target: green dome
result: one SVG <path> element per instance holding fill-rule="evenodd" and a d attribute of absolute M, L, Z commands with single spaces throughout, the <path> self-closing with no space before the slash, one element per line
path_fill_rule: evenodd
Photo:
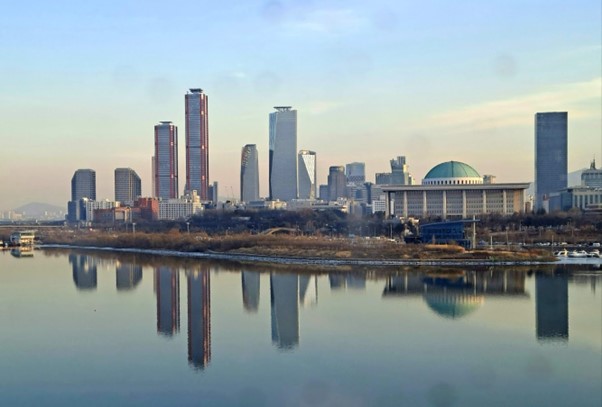
<path fill-rule="evenodd" d="M 449 161 L 439 164 L 431 169 L 427 174 L 424 179 L 458 178 L 463 178 L 467 177 L 474 178 L 482 178 L 475 169 L 468 165 L 464 163 L 456 161 Z"/>

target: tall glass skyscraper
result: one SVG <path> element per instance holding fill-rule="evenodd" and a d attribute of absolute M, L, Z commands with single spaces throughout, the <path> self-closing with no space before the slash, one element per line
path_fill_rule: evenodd
<path fill-rule="evenodd" d="M 155 190 L 155 198 L 172 199 L 178 198 L 178 146 L 177 127 L 170 121 L 163 121 L 154 127 L 155 133 L 155 163 L 154 168 Z"/>
<path fill-rule="evenodd" d="M 314 151 L 304 150 L 300 150 L 298 154 L 298 169 L 299 173 L 298 178 L 298 197 L 301 199 L 316 199 L 316 154 Z"/>
<path fill-rule="evenodd" d="M 352 183 L 356 185 L 362 185 L 365 181 L 365 163 L 361 162 L 355 162 L 346 164 L 346 170 L 347 182 Z"/>
<path fill-rule="evenodd" d="M 259 185 L 258 162 L 258 152 L 255 144 L 248 144 L 243 147 L 241 155 L 240 191 L 240 197 L 241 201 L 246 202 L 256 201 L 259 200 Z"/>
<path fill-rule="evenodd" d="M 339 198 L 342 198 L 346 196 L 346 182 L 345 167 L 341 166 L 332 166 L 329 168 L 328 183 L 328 199 L 331 201 L 335 201 Z"/>
<path fill-rule="evenodd" d="M 127 205 L 133 205 L 133 203 L 137 198 L 141 196 L 141 179 L 133 169 L 129 168 L 116 168 L 114 174 L 115 200 Z"/>
<path fill-rule="evenodd" d="M 567 164 L 568 122 L 568 112 L 535 113 L 535 210 L 543 209 L 543 203 L 549 194 L 567 188 L 568 168 Z"/>
<path fill-rule="evenodd" d="M 192 88 L 185 96 L 185 121 L 186 143 L 186 185 L 185 189 L 188 194 L 195 189 L 202 200 L 208 200 L 209 167 L 208 123 L 208 99 L 206 94 L 204 94 L 202 89 L 196 88 Z"/>
<path fill-rule="evenodd" d="M 71 201 L 75 202 L 83 198 L 87 198 L 91 200 L 96 200 L 96 174 L 94 170 L 90 169 L 77 169 L 74 174 L 71 181 Z"/>
<path fill-rule="evenodd" d="M 297 111 L 288 106 L 275 106 L 276 112 L 269 114 L 269 192 L 271 200 L 276 200 L 289 201 L 298 197 L 297 158 Z"/>

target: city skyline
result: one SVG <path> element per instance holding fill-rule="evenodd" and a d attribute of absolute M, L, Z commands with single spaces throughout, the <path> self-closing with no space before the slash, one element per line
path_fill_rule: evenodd
<path fill-rule="evenodd" d="M 412 174 L 418 182 L 437 163 L 454 159 L 472 164 L 480 173 L 497 175 L 499 182 L 534 181 L 533 116 L 534 112 L 569 111 L 568 171 L 586 168 L 594 156 L 600 160 L 601 134 L 601 88 L 600 3 L 583 1 L 568 7 L 562 2 L 548 2 L 543 10 L 537 3 L 456 4 L 436 3 L 407 5 L 383 1 L 368 5 L 357 1 L 325 3 L 285 1 L 203 6 L 207 20 L 202 29 L 190 23 L 200 5 L 173 8 L 167 16 L 159 5 L 136 6 L 110 2 L 103 6 L 35 3 L 7 5 L 3 30 L 21 33 L 7 44 L 2 64 L 0 110 L 5 139 L 0 180 L 3 211 L 36 200 L 64 206 L 69 197 L 68 179 L 76 168 L 93 168 L 97 171 L 99 200 L 112 197 L 114 167 L 132 167 L 142 177 L 143 196 L 150 196 L 152 182 L 147 158 L 153 153 L 149 135 L 155 123 L 168 118 L 181 128 L 185 122 L 181 96 L 190 86 L 200 86 L 212 95 L 210 181 L 219 181 L 222 191 L 239 191 L 239 167 L 233 163 L 245 143 L 259 146 L 261 196 L 268 196 L 268 125 L 264 117 L 273 105 L 292 104 L 298 111 L 298 148 L 317 152 L 318 185 L 325 183 L 329 166 L 358 161 L 366 162 L 367 181 L 373 181 L 373 173 L 389 171 L 389 160 L 400 153 L 407 157 Z M 189 49 L 201 35 L 220 38 L 209 42 L 201 55 L 191 55 Z M 25 160 L 29 163 L 15 183 L 9 170 Z M 157 60 L 157 49 L 167 49 L 172 57 Z M 185 173 L 185 159 L 181 159 L 179 173 Z M 184 158 L 184 142 L 178 154 Z"/>

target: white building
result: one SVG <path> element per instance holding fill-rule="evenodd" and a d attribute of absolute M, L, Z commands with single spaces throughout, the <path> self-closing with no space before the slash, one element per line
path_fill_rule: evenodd
<path fill-rule="evenodd" d="M 301 199 L 316 199 L 316 180 L 317 176 L 316 169 L 316 154 L 314 151 L 304 150 L 300 150 L 298 154 L 298 169 L 299 173 L 298 178 L 298 197 Z"/>
<path fill-rule="evenodd" d="M 187 219 L 194 215 L 202 212 L 204 208 L 196 191 L 192 191 L 192 195 L 187 195 L 177 199 L 159 200 L 159 213 L 158 220 L 170 220 Z"/>

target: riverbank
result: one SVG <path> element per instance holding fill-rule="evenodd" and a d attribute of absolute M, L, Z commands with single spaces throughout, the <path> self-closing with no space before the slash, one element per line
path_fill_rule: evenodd
<path fill-rule="evenodd" d="M 250 235 L 249 234 L 214 236 L 175 233 L 157 234 L 123 234 L 73 231 L 73 232 L 44 237 L 45 247 L 78 248 L 154 254 L 170 256 L 201 258 L 250 262 L 309 265 L 314 264 L 339 266 L 344 265 L 394 266 L 399 265 L 510 265 L 551 263 L 556 260 L 550 252 L 539 249 L 508 248 L 491 250 L 486 249 L 468 250 L 456 245 L 408 245 L 383 239 L 354 239 L 323 237 Z"/>

